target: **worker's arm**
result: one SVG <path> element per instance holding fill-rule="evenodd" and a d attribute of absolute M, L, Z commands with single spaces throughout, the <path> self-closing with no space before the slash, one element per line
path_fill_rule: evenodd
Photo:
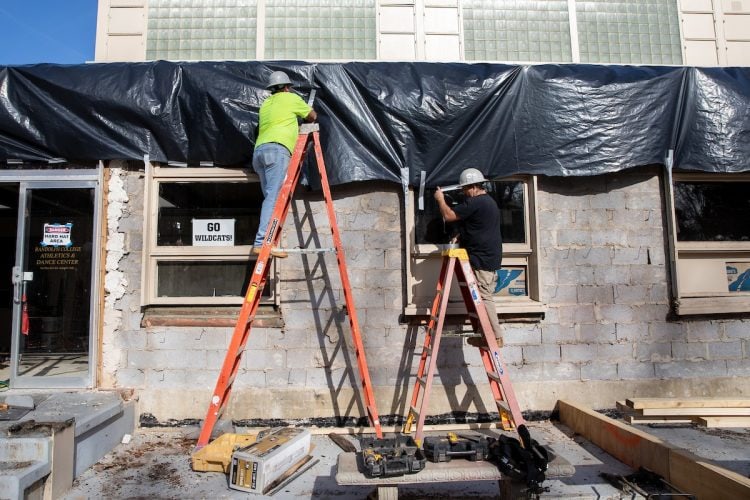
<path fill-rule="evenodd" d="M 448 205 L 445 200 L 442 190 L 438 187 L 435 192 L 434 196 L 439 208 L 441 215 L 445 222 L 454 222 L 459 220 L 459 218 L 455 212 Z"/>
<path fill-rule="evenodd" d="M 317 114 L 316 113 L 312 108 L 306 117 L 305 116 L 305 121 L 309 123 L 310 123 L 314 122 L 317 118 Z"/>

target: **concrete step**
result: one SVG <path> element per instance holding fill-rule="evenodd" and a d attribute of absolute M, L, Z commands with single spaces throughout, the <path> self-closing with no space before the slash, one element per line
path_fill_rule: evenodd
<path fill-rule="evenodd" d="M 110 392 L 83 391 L 75 393 L 32 394 L 37 407 L 19 420 L 0 422 L 0 454 L 0 499 L 27 499 L 58 498 L 71 487 L 73 479 L 89 468 L 119 443 L 125 434 L 132 434 L 135 427 L 135 401 L 122 401 L 119 394 Z M 12 391 L 16 395 L 21 391 Z"/>

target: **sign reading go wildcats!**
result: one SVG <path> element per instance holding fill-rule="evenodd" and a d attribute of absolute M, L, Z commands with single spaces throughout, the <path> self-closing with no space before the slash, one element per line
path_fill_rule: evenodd
<path fill-rule="evenodd" d="M 235 219 L 192 219 L 193 231 L 193 237 L 192 246 L 234 246 L 235 242 Z"/>

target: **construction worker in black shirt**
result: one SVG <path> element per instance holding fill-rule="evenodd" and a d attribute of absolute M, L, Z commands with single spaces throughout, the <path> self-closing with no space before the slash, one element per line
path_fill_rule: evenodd
<path fill-rule="evenodd" d="M 459 244 L 466 250 L 479 287 L 481 296 L 489 317 L 499 348 L 503 345 L 502 332 L 498 319 L 494 299 L 494 294 L 497 281 L 497 270 L 501 268 L 502 250 L 502 238 L 500 228 L 500 211 L 495 201 L 487 192 L 484 185 L 487 180 L 477 168 L 467 168 L 460 173 L 459 184 L 465 196 L 464 201 L 452 207 L 448 205 L 440 187 L 434 193 L 442 218 L 447 222 L 458 222 L 460 227 L 459 232 Z M 473 345 L 484 343 L 484 338 L 469 338 L 469 343 Z"/>

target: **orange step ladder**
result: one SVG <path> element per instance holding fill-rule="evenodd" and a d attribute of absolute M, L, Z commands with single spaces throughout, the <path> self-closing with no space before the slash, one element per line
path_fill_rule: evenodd
<path fill-rule="evenodd" d="M 485 346 L 479 347 L 494 399 L 497 405 L 503 429 L 519 428 L 524 425 L 524 420 L 498 347 L 487 311 L 482 301 L 476 279 L 470 265 L 468 255 L 465 249 L 458 248 L 442 251 L 442 266 L 426 332 L 410 406 L 407 418 L 402 433 L 409 434 L 414 421 L 417 421 L 415 436 L 415 441 L 421 446 L 424 433 L 424 426 L 429 399 L 452 282 L 455 274 L 474 332 L 480 332 L 486 342 Z"/>
<path fill-rule="evenodd" d="M 376 432 L 378 438 L 382 438 L 382 431 L 377 411 L 351 288 L 344 253 L 338 228 L 319 138 L 319 126 L 315 123 L 301 125 L 298 139 L 288 167 L 285 179 L 278 196 L 248 288 L 221 371 L 214 390 L 196 447 L 199 449 L 208 444 L 213 428 L 226 407 L 245 347 L 267 278 L 271 260 L 271 249 L 276 247 L 280 240 L 281 230 L 291 204 L 293 192 L 301 176 L 302 166 L 308 146 L 312 142 L 332 233 L 340 275 L 362 387 L 365 406 L 370 422 Z"/>

